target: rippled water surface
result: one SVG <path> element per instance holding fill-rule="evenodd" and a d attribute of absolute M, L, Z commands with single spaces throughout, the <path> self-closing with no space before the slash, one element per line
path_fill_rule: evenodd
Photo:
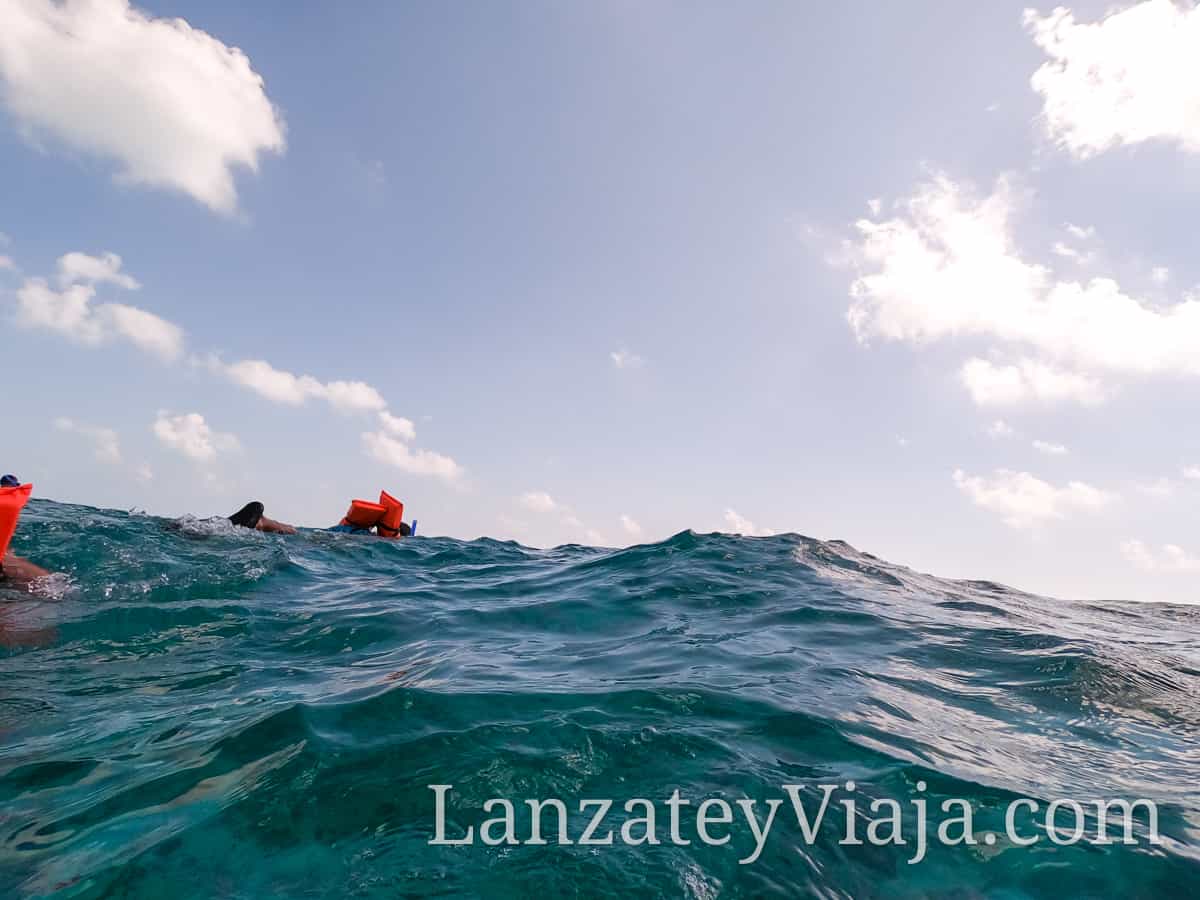
<path fill-rule="evenodd" d="M 644 896 L 984 897 L 1195 897 L 1200 883 L 1200 612 L 1190 607 L 1067 604 L 984 583 L 941 580 L 894 566 L 838 542 L 683 533 L 661 543 L 617 551 L 571 546 L 542 551 L 490 540 L 416 539 L 397 543 L 314 531 L 291 538 L 33 500 L 13 550 L 71 575 L 43 600 L 0 596 L 0 893 L 9 896 L 153 897 Z M 448 837 L 482 825 L 487 798 L 612 798 L 648 798 L 662 805 L 676 788 L 685 799 L 785 798 L 784 783 L 819 799 L 817 785 L 853 782 L 861 805 L 886 796 L 910 806 L 922 781 L 931 808 L 947 797 L 967 799 L 980 826 L 1000 831 L 1006 805 L 1015 798 L 1148 798 L 1158 802 L 1161 845 L 934 846 L 911 866 L 912 847 L 840 846 L 847 814 L 835 804 L 811 847 L 784 814 L 755 862 L 739 865 L 755 844 L 745 826 L 726 845 L 675 844 L 660 821 L 658 846 L 433 846 L 433 784 L 449 784 Z M 569 825 L 576 838 L 589 817 L 574 811 Z"/>

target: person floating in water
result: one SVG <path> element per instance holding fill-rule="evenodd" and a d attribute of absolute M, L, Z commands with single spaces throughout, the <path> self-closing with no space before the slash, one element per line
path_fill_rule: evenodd
<path fill-rule="evenodd" d="M 32 491 L 32 484 L 23 485 L 15 476 L 8 474 L 0 478 L 0 585 L 28 588 L 35 579 L 51 575 L 48 571 L 10 552 L 9 544 L 16 529 L 20 514 Z"/>
<path fill-rule="evenodd" d="M 401 520 L 405 505 L 385 491 L 381 491 L 378 503 L 357 499 L 352 501 L 346 514 L 338 524 L 329 528 L 330 531 L 355 534 L 373 534 L 391 539 L 409 537 L 415 534 L 416 520 L 411 526 Z"/>
<path fill-rule="evenodd" d="M 266 532 L 291 535 L 297 533 L 296 527 L 273 520 L 264 515 L 265 507 L 261 502 L 251 501 L 228 518 L 233 525 Z"/>

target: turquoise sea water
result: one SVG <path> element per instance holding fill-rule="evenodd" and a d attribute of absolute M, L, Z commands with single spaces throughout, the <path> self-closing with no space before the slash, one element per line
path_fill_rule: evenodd
<path fill-rule="evenodd" d="M 1200 612 L 1198 608 L 1057 602 L 986 583 L 941 580 L 881 561 L 839 542 L 681 533 L 664 542 L 617 551 L 571 546 L 542 551 L 490 540 L 419 539 L 397 542 L 315 532 L 286 537 L 33 500 L 13 550 L 70 575 L 51 601 L 0 597 L 0 895 L 16 897 L 738 897 L 1194 897 L 1200 883 Z M 846 780 L 861 809 L 877 798 L 968 801 L 977 833 L 1001 831 L 1007 805 L 1016 798 L 1148 798 L 1157 802 L 1161 844 L 1054 846 L 1037 820 L 1017 820 L 1038 845 L 930 846 L 925 860 L 910 865 L 918 824 L 904 819 L 905 846 L 844 846 Z M 433 846 L 435 807 L 429 784 L 448 784 L 447 838 L 482 826 L 489 797 L 513 800 L 519 838 L 530 836 L 526 798 L 561 798 L 570 808 L 569 837 L 578 838 L 591 815 L 578 812 L 580 798 L 613 799 L 605 827 L 620 830 L 630 797 L 657 803 L 657 845 Z M 756 840 L 745 823 L 726 825 L 730 843 L 707 847 L 697 839 L 694 806 L 707 798 L 785 800 L 759 858 L 743 865 Z M 842 785 L 811 845 L 804 840 L 782 785 L 793 785 L 814 811 L 827 784 Z M 669 838 L 666 801 L 674 789 L 694 804 L 677 843 Z M 553 815 L 543 833 L 558 836 Z"/>

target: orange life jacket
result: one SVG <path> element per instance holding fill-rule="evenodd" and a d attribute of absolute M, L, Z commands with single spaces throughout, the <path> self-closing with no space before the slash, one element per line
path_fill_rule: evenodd
<path fill-rule="evenodd" d="M 404 509 L 404 504 L 385 491 L 380 491 L 379 504 L 385 508 L 385 512 L 376 524 L 377 533 L 384 537 L 395 538 L 400 536 L 400 527 Z"/>
<path fill-rule="evenodd" d="M 10 487 L 0 488 L 0 560 L 2 560 L 8 549 L 11 540 L 15 532 L 21 511 L 31 495 L 33 484 L 26 484 L 16 487 Z"/>
<path fill-rule="evenodd" d="M 367 529 L 374 527 L 385 514 L 386 508 L 382 505 L 359 499 L 355 499 L 351 503 L 347 512 L 340 524 Z"/>

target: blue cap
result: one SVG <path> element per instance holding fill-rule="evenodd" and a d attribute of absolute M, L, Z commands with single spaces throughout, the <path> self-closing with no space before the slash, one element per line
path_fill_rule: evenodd
<path fill-rule="evenodd" d="M 20 480 L 10 473 L 0 477 L 0 487 L 19 487 L 21 484 Z"/>

